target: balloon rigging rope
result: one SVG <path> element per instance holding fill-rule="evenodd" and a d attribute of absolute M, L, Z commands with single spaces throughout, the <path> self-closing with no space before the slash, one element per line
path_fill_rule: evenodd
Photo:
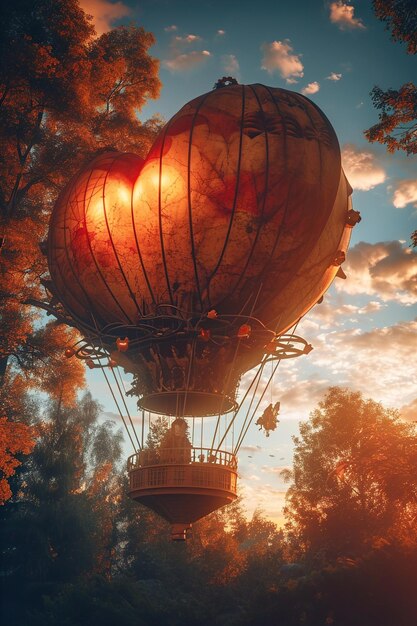
<path fill-rule="evenodd" d="M 261 363 L 258 368 L 258 369 L 242 399 L 238 407 L 235 411 L 231 421 L 226 431 L 223 436 L 222 440 L 220 441 L 219 448 L 229 431 L 233 428 L 233 437 L 234 435 L 234 428 L 236 417 L 238 413 L 249 393 L 255 382 L 260 374 L 263 367 L 263 363 Z M 233 443 L 232 446 L 233 448 Z"/>
<path fill-rule="evenodd" d="M 183 415 L 185 412 L 186 404 L 189 387 L 189 385 L 191 377 L 191 372 L 194 359 L 196 342 L 194 339 L 192 346 L 188 369 L 187 382 L 185 387 L 185 391 L 183 409 Z M 178 393 L 177 395 L 177 402 L 178 400 Z"/>
<path fill-rule="evenodd" d="M 237 454 L 241 446 L 249 428 L 252 423 L 260 404 L 261 403 L 271 381 L 273 376 L 275 373 L 281 361 L 282 360 L 278 360 L 277 364 L 275 365 L 274 370 L 266 384 L 266 385 L 253 411 L 250 419 L 247 425 L 245 430 L 242 429 L 240 437 L 232 454 Z M 255 397 L 255 393 L 253 397 Z"/>
<path fill-rule="evenodd" d="M 244 432 L 243 431 L 243 426 L 241 432 L 240 437 L 233 452 L 236 456 L 241 446 L 249 428 L 252 423 L 255 416 L 257 412 L 259 406 L 270 384 L 273 379 L 278 367 L 280 364 L 282 359 L 279 359 L 277 363 L 273 369 L 270 376 L 253 412 L 250 420 Z M 300 320 L 298 320 L 293 329 L 292 334 L 295 333 Z M 286 343 L 289 344 L 289 338 Z M 257 391 L 255 390 L 253 398 Z"/>
<path fill-rule="evenodd" d="M 249 417 L 252 407 L 254 401 L 258 390 L 259 385 L 262 379 L 262 375 L 266 361 L 261 364 L 260 373 L 255 388 L 252 394 L 249 406 L 247 410 L 245 418 L 241 429 L 238 438 L 236 446 L 238 450 L 244 437 L 249 427 L 252 420 L 257 407 L 256 407 L 249 420 Z M 263 397 L 263 393 L 261 397 Z"/>
<path fill-rule="evenodd" d="M 138 445 L 139 449 L 141 449 L 141 445 L 134 426 L 133 421 L 131 416 L 126 402 L 125 397 L 122 391 L 113 368 L 111 368 L 112 370 L 113 376 L 117 386 L 118 390 L 123 402 L 131 427 Z M 120 373 L 119 371 L 119 375 L 120 377 Z"/>
<path fill-rule="evenodd" d="M 120 408 L 106 373 L 104 367 L 100 367 L 111 392 L 113 398 L 116 404 L 118 410 L 121 417 L 127 433 L 136 453 L 137 449 L 131 435 L 126 422 L 123 414 Z M 117 385 L 119 393 L 121 397 L 127 412 L 131 426 L 140 450 L 141 446 L 134 426 L 122 392 L 119 384 L 112 368 L 113 375 Z M 99 341 L 104 352 L 105 348 L 100 333 L 99 336 Z M 95 319 L 94 315 L 92 315 L 92 318 L 97 331 L 98 333 L 98 328 Z M 95 353 L 96 357 L 99 358 L 98 354 Z M 94 345 L 93 345 L 94 352 L 96 349 Z"/>
<path fill-rule="evenodd" d="M 126 422 L 115 395 L 110 383 L 110 382 L 104 369 L 105 368 L 101 368 L 105 379 L 106 381 L 110 391 L 120 415 L 126 430 L 135 452 L 137 452 L 137 451 L 136 447 L 129 430 Z"/>
<path fill-rule="evenodd" d="M 228 375 L 225 387 L 227 390 L 229 385 L 230 381 L 234 368 L 237 357 L 238 352 L 242 339 L 238 339 L 234 355 L 233 360 L 229 369 Z M 217 433 L 219 429 L 220 421 L 222 413 L 221 409 L 222 409 L 224 401 L 224 396 L 223 398 L 221 406 L 217 420 L 212 442 L 211 446 L 211 450 L 213 450 L 215 444 L 215 440 Z M 251 317 L 258 300 L 263 284 L 261 283 L 255 298 L 249 317 Z M 219 441 L 217 450 L 219 450 L 221 444 L 222 444 L 229 429 L 227 429 L 224 435 L 220 441 Z M 233 422 L 237 414 L 240 407 L 234 412 L 232 420 Z"/>
<path fill-rule="evenodd" d="M 142 415 L 141 434 L 141 441 L 142 449 L 144 446 L 144 436 L 145 418 L 145 412 L 143 408 L 142 410 Z"/>

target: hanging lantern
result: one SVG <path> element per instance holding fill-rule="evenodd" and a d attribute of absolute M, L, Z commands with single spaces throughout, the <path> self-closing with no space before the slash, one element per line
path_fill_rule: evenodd
<path fill-rule="evenodd" d="M 211 334 L 209 329 L 207 329 L 201 328 L 199 331 L 199 338 L 204 341 L 207 342 L 210 340 L 210 336 Z"/>
<path fill-rule="evenodd" d="M 129 341 L 128 337 L 123 338 L 125 339 L 117 338 L 116 343 L 117 348 L 119 352 L 125 352 L 128 350 L 129 346 Z"/>
<path fill-rule="evenodd" d="M 239 329 L 237 335 L 238 338 L 240 339 L 245 338 L 249 338 L 249 337 L 251 333 L 251 326 L 247 324 L 243 324 Z"/>

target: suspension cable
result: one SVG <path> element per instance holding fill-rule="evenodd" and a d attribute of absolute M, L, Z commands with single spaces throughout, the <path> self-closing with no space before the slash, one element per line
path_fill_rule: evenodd
<path fill-rule="evenodd" d="M 237 454 L 242 444 L 248 430 L 252 422 L 260 404 L 270 384 L 273 379 L 277 369 L 281 362 L 281 359 L 279 359 L 273 370 L 265 387 L 262 393 L 254 410 L 251 418 L 244 432 L 243 433 L 243 428 L 233 453 Z M 299 318 L 296 323 L 293 330 L 292 329 L 292 334 L 294 334 L 300 320 Z M 289 344 L 289 338 L 286 343 Z"/>
<path fill-rule="evenodd" d="M 111 368 L 113 375 L 115 381 L 120 395 L 122 399 L 125 409 L 126 409 L 126 413 L 129 419 L 130 424 L 136 440 L 139 447 L 139 449 L 141 449 L 141 445 L 135 428 L 133 422 L 133 421 L 126 403 L 125 397 L 122 391 L 113 368 Z M 118 372 L 120 377 L 121 378 L 120 372 Z M 118 371 L 118 366 L 117 369 Z"/>
<path fill-rule="evenodd" d="M 278 360 L 278 361 L 274 368 L 274 372 L 271 375 L 258 401 L 244 432 L 242 430 L 238 441 L 236 447 L 233 451 L 233 454 L 237 454 L 241 446 L 249 428 L 252 422 L 260 404 L 267 390 L 272 378 L 276 371 L 281 361 L 282 360 Z"/>
<path fill-rule="evenodd" d="M 137 452 L 137 451 L 136 447 L 129 430 L 122 412 L 120 408 L 115 395 L 111 386 L 111 385 L 104 368 L 101 368 L 102 371 L 110 391 L 120 415 L 124 425 L 129 438 L 132 444 L 134 451 Z"/>
<path fill-rule="evenodd" d="M 234 437 L 234 425 L 236 417 L 243 403 L 247 397 L 252 387 L 260 374 L 263 367 L 262 362 L 258 368 L 256 375 L 253 378 L 246 392 L 245 393 L 243 398 L 238 407 L 234 413 L 231 421 L 219 444 L 219 449 L 223 442 L 230 429 L 233 428 L 233 439 Z M 233 443 L 232 446 L 233 449 Z"/>
<path fill-rule="evenodd" d="M 229 372 L 225 386 L 227 390 L 233 372 L 237 356 L 241 343 L 242 339 L 239 338 L 236 344 L 236 348 Z M 219 428 L 222 411 L 221 410 L 223 406 L 224 401 L 224 397 L 223 397 L 214 433 L 211 448 L 211 452 L 214 448 L 216 435 Z M 251 317 L 259 298 L 263 284 L 262 282 L 259 287 L 252 306 L 249 317 Z M 218 444 L 217 451 L 220 449 L 220 446 L 223 442 L 228 431 L 226 433 Z M 238 411 L 235 411 L 235 418 Z"/>
<path fill-rule="evenodd" d="M 242 437 L 242 433 L 244 430 L 250 414 L 254 400 L 256 396 L 258 388 L 262 378 L 262 374 L 265 366 L 266 360 L 264 360 L 261 365 L 261 373 L 258 379 L 250 401 L 242 427 L 236 445 L 240 445 L 240 442 Z M 251 423 L 253 417 L 250 418 L 249 423 Z M 246 428 L 245 433 L 248 432 Z"/>
<path fill-rule="evenodd" d="M 145 412 L 143 408 L 142 410 L 142 415 L 141 434 L 141 439 L 142 449 L 144 446 L 144 437 L 145 419 Z"/>

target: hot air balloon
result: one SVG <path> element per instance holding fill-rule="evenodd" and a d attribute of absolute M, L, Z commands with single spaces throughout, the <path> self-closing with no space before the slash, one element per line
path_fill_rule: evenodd
<path fill-rule="evenodd" d="M 107 152 L 98 156 L 71 180 L 56 203 L 49 228 L 48 255 L 52 291 L 84 338 L 74 352 L 104 369 L 108 365 L 117 383 L 117 367 L 132 375 L 132 391 L 143 414 L 141 440 L 130 438 L 136 450 L 128 463 L 131 496 L 171 521 L 173 539 L 183 539 L 190 524 L 236 498 L 237 453 L 263 395 L 259 387 L 265 363 L 309 353 L 311 346 L 288 330 L 322 297 L 343 264 L 352 227 L 360 217 L 351 207 L 351 189 L 342 171 L 339 145 L 332 126 L 318 107 L 301 94 L 257 84 L 245 86 L 227 78 L 218 82 L 217 88 L 187 103 L 163 128 L 144 162 L 137 155 Z M 147 450 L 144 437 L 146 412 L 151 423 L 155 416 L 166 416 L 168 429 L 156 450 Z M 238 396 L 240 378 L 257 366 L 251 382 L 245 378 L 246 394 Z M 244 415 L 238 431 L 236 427 L 238 415 Z"/>

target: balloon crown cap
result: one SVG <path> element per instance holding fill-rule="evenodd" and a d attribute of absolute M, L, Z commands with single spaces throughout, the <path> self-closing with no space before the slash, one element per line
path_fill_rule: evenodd
<path fill-rule="evenodd" d="M 217 89 L 234 85 L 239 85 L 238 81 L 234 78 L 230 76 L 226 77 L 225 76 L 217 80 L 214 86 L 214 89 Z"/>

